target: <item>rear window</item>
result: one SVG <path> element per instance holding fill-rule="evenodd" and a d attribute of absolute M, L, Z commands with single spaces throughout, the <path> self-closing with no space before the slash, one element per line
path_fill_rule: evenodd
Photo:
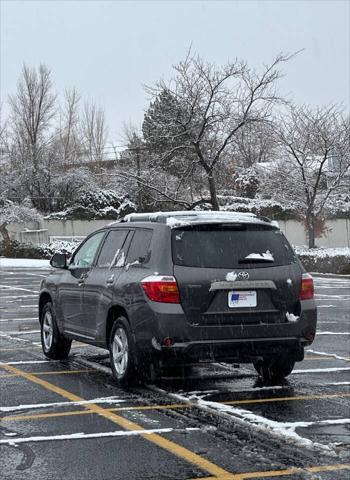
<path fill-rule="evenodd" d="M 296 259 L 293 251 L 285 237 L 279 230 L 253 225 L 225 226 L 201 225 L 172 230 L 172 250 L 174 264 L 184 266 L 215 268 L 256 268 L 287 265 L 295 263 Z"/>

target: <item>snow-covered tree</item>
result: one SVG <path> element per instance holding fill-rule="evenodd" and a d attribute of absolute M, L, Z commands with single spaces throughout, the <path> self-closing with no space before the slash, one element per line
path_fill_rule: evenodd
<path fill-rule="evenodd" d="M 7 229 L 8 224 L 16 222 L 17 223 L 22 223 L 35 221 L 39 221 L 41 217 L 39 213 L 34 209 L 29 206 L 25 205 L 20 205 L 16 203 L 6 199 L 0 198 L 0 232 L 5 242 L 9 242 L 11 239 L 9 233 Z"/>
<path fill-rule="evenodd" d="M 264 67 L 261 72 L 255 71 L 243 61 L 236 60 L 219 67 L 189 53 L 185 59 L 174 67 L 175 75 L 169 83 L 159 81 L 154 88 L 147 88 L 153 99 L 144 119 L 143 131 L 146 143 L 157 154 L 161 163 L 182 159 L 175 163 L 178 176 L 187 178 L 194 169 L 199 167 L 204 173 L 208 187 L 212 209 L 219 210 L 217 191 L 216 176 L 221 164 L 231 156 L 235 137 L 245 126 L 270 119 L 272 107 L 279 99 L 276 93 L 276 82 L 280 77 L 279 66 L 290 58 L 281 54 L 269 65 Z"/>
<path fill-rule="evenodd" d="M 350 192 L 350 130 L 349 119 L 343 113 L 342 109 L 335 106 L 330 106 L 319 108 L 299 107 L 291 105 L 287 114 L 276 122 L 276 132 L 281 161 L 271 165 L 267 164 L 267 170 L 260 188 L 263 193 L 269 193 L 276 199 L 293 201 L 306 225 L 310 248 L 314 248 L 316 234 L 320 227 L 325 209 L 332 200 L 335 194 L 342 191 Z"/>

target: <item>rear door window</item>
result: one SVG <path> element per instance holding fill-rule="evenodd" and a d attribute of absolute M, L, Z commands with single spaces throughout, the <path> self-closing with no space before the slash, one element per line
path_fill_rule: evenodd
<path fill-rule="evenodd" d="M 180 229 L 174 229 L 172 233 L 172 249 L 174 265 L 210 268 L 256 268 L 274 266 L 288 265 L 295 262 L 296 258 L 293 251 L 285 237 L 279 230 L 253 225 L 226 226 L 216 225 L 199 225 Z"/>
<path fill-rule="evenodd" d="M 122 248 L 129 232 L 128 230 L 121 229 L 119 230 L 111 230 L 108 234 L 106 239 L 103 245 L 97 261 L 97 266 L 101 268 L 107 267 L 118 266 L 123 266 L 125 259 L 125 255 L 122 250 Z M 124 258 L 122 258 L 124 254 Z M 118 264 L 122 263 L 122 265 Z"/>
<path fill-rule="evenodd" d="M 152 230 L 141 229 L 137 229 L 134 233 L 127 257 L 127 263 L 132 264 L 138 263 L 143 264 L 148 262 L 150 258 L 150 245 L 152 237 Z"/>

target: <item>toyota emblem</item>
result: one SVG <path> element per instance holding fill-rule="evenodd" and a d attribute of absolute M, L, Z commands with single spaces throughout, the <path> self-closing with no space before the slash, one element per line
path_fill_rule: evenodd
<path fill-rule="evenodd" d="M 243 280 L 248 280 L 249 278 L 249 273 L 245 271 L 243 271 L 238 273 L 238 279 Z"/>

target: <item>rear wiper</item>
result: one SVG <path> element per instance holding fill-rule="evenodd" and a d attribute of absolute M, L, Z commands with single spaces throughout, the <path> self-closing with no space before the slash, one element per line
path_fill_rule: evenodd
<path fill-rule="evenodd" d="M 272 258 L 256 257 L 247 258 L 249 257 L 241 259 L 237 262 L 240 264 L 249 263 L 273 263 L 274 261 Z"/>

